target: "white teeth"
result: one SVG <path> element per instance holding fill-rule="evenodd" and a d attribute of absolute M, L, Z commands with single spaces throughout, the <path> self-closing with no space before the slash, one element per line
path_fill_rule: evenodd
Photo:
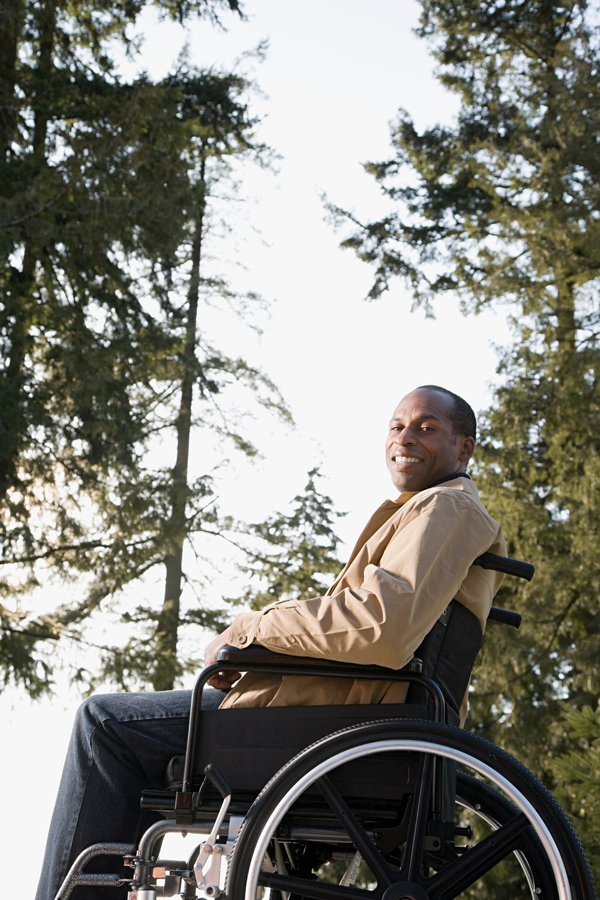
<path fill-rule="evenodd" d="M 417 457 L 401 456 L 392 456 L 392 460 L 397 463 L 403 463 L 418 462 L 420 461 Z"/>

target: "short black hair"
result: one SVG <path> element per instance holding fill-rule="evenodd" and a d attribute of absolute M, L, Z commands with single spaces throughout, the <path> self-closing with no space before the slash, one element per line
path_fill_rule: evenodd
<path fill-rule="evenodd" d="M 453 413 L 451 419 L 454 433 L 458 435 L 469 436 L 476 440 L 477 426 L 476 418 L 472 408 L 462 397 L 447 389 L 437 385 L 421 385 L 416 390 L 428 390 L 440 392 L 448 396 L 453 400 L 454 406 Z"/>

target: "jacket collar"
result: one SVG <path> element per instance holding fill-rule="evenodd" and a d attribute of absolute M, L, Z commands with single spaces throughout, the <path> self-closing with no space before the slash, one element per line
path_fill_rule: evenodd
<path fill-rule="evenodd" d="M 386 501 L 396 506 L 401 507 L 413 497 L 443 489 L 460 490 L 479 498 L 479 493 L 475 483 L 472 479 L 457 478 L 450 481 L 435 484 L 418 492 L 402 492 L 395 501 Z"/>

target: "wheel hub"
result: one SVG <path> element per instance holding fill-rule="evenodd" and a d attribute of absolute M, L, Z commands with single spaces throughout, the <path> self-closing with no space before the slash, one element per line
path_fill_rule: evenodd
<path fill-rule="evenodd" d="M 419 885 L 413 882 L 398 882 L 393 884 L 384 892 L 382 900 L 429 900 L 427 892 Z"/>

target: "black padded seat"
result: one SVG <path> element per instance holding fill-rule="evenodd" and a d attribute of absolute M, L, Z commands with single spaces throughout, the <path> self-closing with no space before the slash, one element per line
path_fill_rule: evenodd
<path fill-rule="evenodd" d="M 194 771 L 198 773 L 195 787 L 199 785 L 205 766 L 212 762 L 224 774 L 233 792 L 246 791 L 258 793 L 280 768 L 298 753 L 317 740 L 344 728 L 383 718 L 426 719 L 424 705 L 402 703 L 398 704 L 297 707 L 279 707 L 206 710 L 201 713 L 200 731 L 196 750 Z M 381 766 L 354 764 L 347 765 L 348 784 L 340 788 L 346 795 L 352 783 L 352 795 L 358 797 L 391 798 L 392 784 L 398 784 L 394 796 L 403 796 L 409 782 L 408 769 L 405 764 L 399 768 L 387 762 L 381 764 L 390 771 L 382 772 Z M 181 785 L 183 772 L 183 757 L 176 757 L 171 761 L 167 775 L 167 788 L 176 789 Z"/>

